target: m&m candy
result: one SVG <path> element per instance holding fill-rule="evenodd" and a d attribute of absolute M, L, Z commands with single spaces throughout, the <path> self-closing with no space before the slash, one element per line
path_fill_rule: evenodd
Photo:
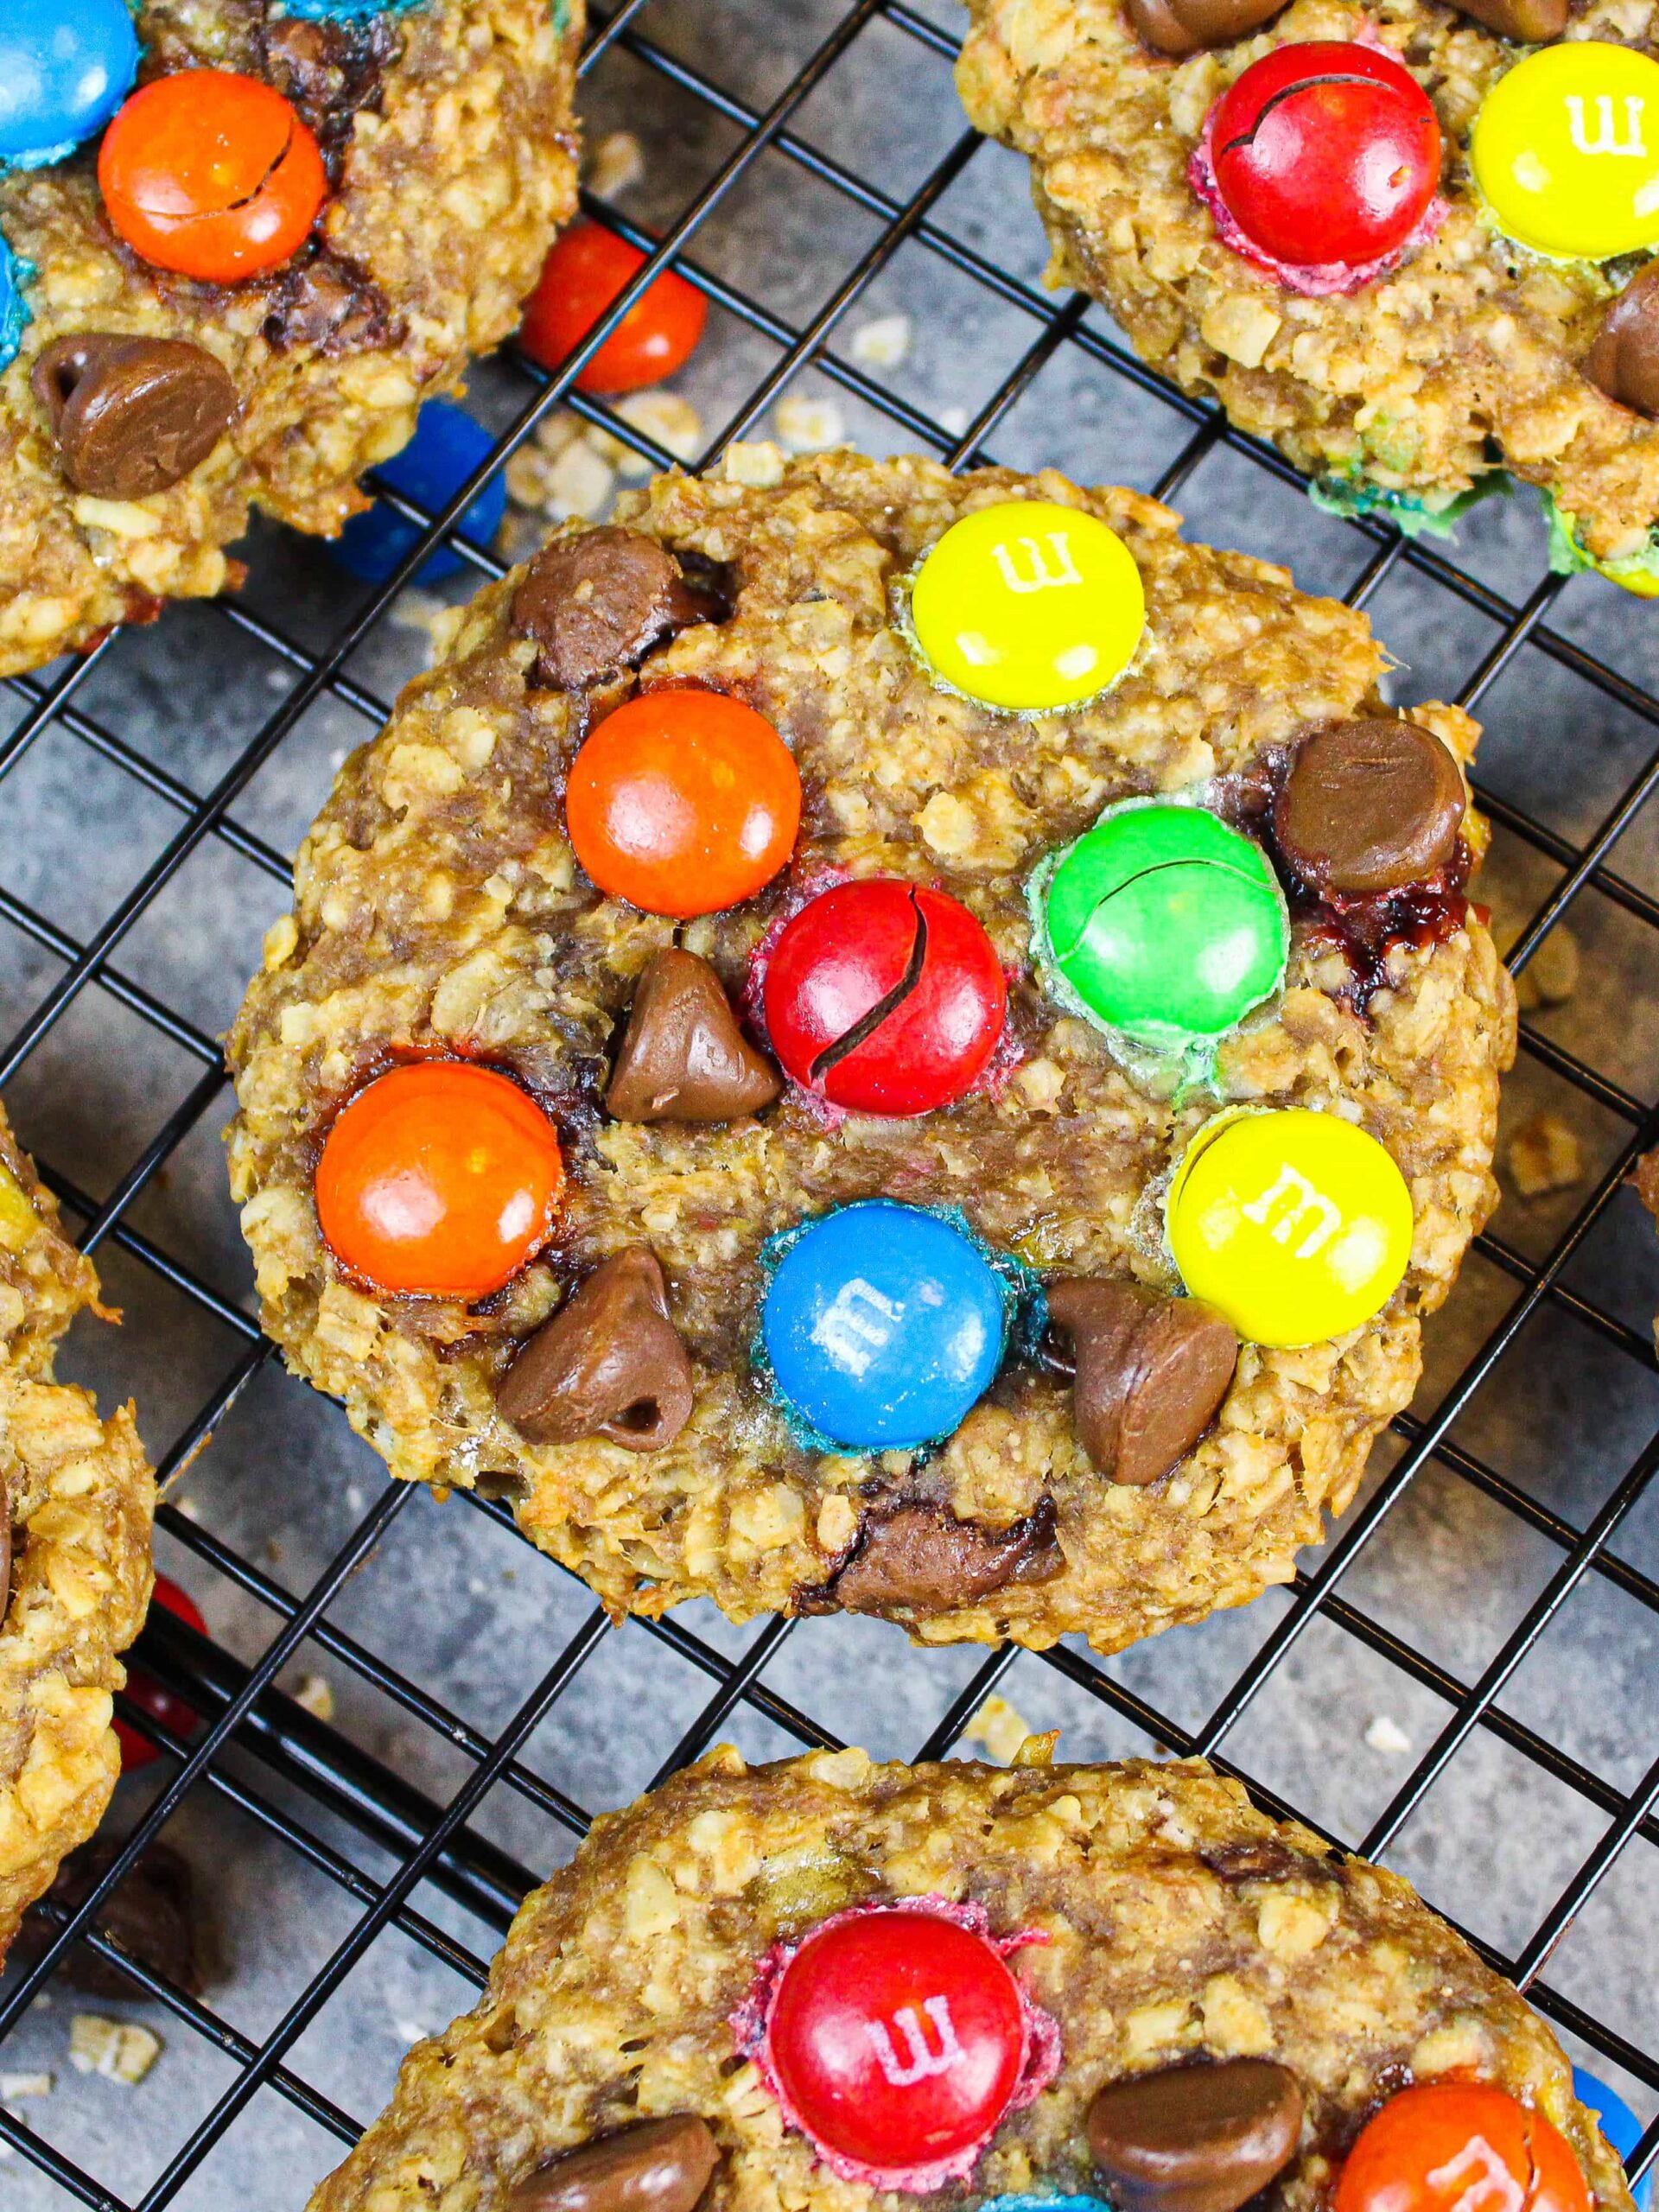
<path fill-rule="evenodd" d="M 767 1030 L 778 1057 L 796 1083 L 850 1110 L 894 1116 L 910 1116 L 948 1105 L 969 1088 L 988 1062 L 1005 1025 L 1007 986 L 994 947 L 979 921 L 955 899 L 901 880 L 885 879 L 847 883 L 823 893 L 794 915 L 779 936 L 766 966 L 763 998 Z"/>
<path fill-rule="evenodd" d="M 1357 41 L 1321 41 L 1281 45 L 1250 65 L 1219 99 L 1205 125 L 1204 158 L 1228 225 L 1228 243 L 1289 270 L 1317 268 L 1338 273 L 1332 289 L 1345 289 L 1338 272 L 1371 274 L 1407 245 L 1427 215 L 1440 178 L 1441 136 L 1433 105 L 1409 72 L 1390 55 Z"/>
<path fill-rule="evenodd" d="M 921 2190 L 967 2171 L 1006 2113 L 1031 2093 L 1027 2076 L 1032 2039 L 1026 2003 L 998 1944 L 962 1918 L 923 1909 L 878 1908 L 840 1914 L 816 1929 L 788 1959 L 771 1991 L 759 2057 L 787 2120 L 807 2134 L 834 2171 L 885 2188 Z"/>
<path fill-rule="evenodd" d="M 1573 2091 L 1580 2102 L 1595 2114 L 1605 2139 L 1628 2168 L 1644 2130 L 1633 2111 L 1611 2087 L 1584 2069 L 1574 2067 L 1573 2073 Z M 1653 2174 L 1651 2167 L 1631 2190 L 1637 2212 L 1650 2212 L 1653 2191 Z"/>
<path fill-rule="evenodd" d="M 476 1300 L 499 1289 L 534 1255 L 550 1233 L 564 1180 L 557 1134 L 539 1105 L 506 1076 L 464 1060 L 433 1060 L 397 1067 L 368 1084 L 344 1109 L 327 1133 L 316 1174 L 316 1202 L 321 1233 L 335 1256 L 356 1275 L 388 1294 Z"/>
<path fill-rule="evenodd" d="M 61 160 L 104 126 L 134 81 L 140 48 L 126 0 L 7 0 L 0 13 L 0 164 L 31 168 Z"/>
<path fill-rule="evenodd" d="M 1376 1140 L 1338 1116 L 1298 1109 L 1223 1115 L 1205 1127 L 1188 1145 L 1165 1201 L 1167 1231 L 1175 1262 L 1190 1293 L 1221 1310 L 1245 1342 L 1286 1347 L 1318 1343 L 1362 1325 L 1387 1302 L 1404 1274 L 1412 1249 L 1413 1213 L 1409 1191 L 1392 1157 Z"/>
<path fill-rule="evenodd" d="M 196 1712 L 135 1662 L 129 1666 L 126 1694 L 130 1701 L 146 1715 L 177 1737 L 188 1738 L 200 1722 Z M 207 1623 L 194 1600 L 167 1576 L 157 1573 L 149 1603 L 175 1615 L 200 1635 L 207 1635 Z M 162 1756 L 160 1747 L 132 1725 L 118 1716 L 112 1724 L 120 1746 L 122 1771 L 126 1774 L 149 1764 Z"/>
<path fill-rule="evenodd" d="M 764 1296 L 762 1344 L 779 1395 L 796 1421 L 835 1446 L 855 1451 L 912 1448 L 951 1433 L 995 1378 L 1005 1348 L 1011 1294 L 971 1236 L 949 1221 L 918 1207 L 880 1198 L 853 1204 L 811 1221 L 787 1243 Z"/>
<path fill-rule="evenodd" d="M 549 371 L 556 371 L 645 264 L 647 255 L 600 223 L 583 220 L 565 230 L 550 251 L 535 290 L 527 302 L 518 342 L 530 357 Z M 685 365 L 702 336 L 707 315 L 706 297 L 677 271 L 666 269 L 654 280 L 575 378 L 577 389 L 596 394 L 623 393 L 659 382 Z"/>
<path fill-rule="evenodd" d="M 1052 711 L 1076 704 L 1115 682 L 1129 664 L 1146 624 L 1145 598 L 1138 568 L 1123 540 L 1101 519 L 1083 510 L 1043 501 L 1016 499 L 979 509 L 951 525 L 925 557 L 912 587 L 911 617 L 918 645 L 934 670 L 957 690 L 994 707 L 1022 711 Z"/>
<path fill-rule="evenodd" d="M 568 781 L 567 829 L 576 857 L 600 889 L 645 912 L 685 918 L 734 906 L 757 893 L 788 861 L 799 824 L 802 786 L 793 758 L 770 721 L 727 693 L 663 685 L 642 693 L 601 721 L 579 750 Z"/>
<path fill-rule="evenodd" d="M 442 509 L 493 449 L 491 435 L 460 408 L 440 398 L 422 407 L 414 435 L 400 452 L 378 466 L 375 474 L 380 484 L 433 513 Z M 413 548 L 420 533 L 416 525 L 382 501 L 351 518 L 330 550 L 349 573 L 373 584 L 384 582 Z M 459 534 L 471 544 L 487 550 L 503 518 L 506 498 L 505 478 L 499 474 L 492 477 L 461 516 Z M 467 565 L 460 555 L 442 545 L 420 567 L 414 581 L 426 586 L 457 573 Z"/>
<path fill-rule="evenodd" d="M 1148 1046 L 1170 1050 L 1221 1035 L 1280 986 L 1288 953 L 1288 921 L 1274 872 L 1258 846 L 1201 807 L 1133 801 L 1110 810 L 1033 880 L 1033 902 L 1040 950 L 1087 1013 L 1103 1026 Z"/>
<path fill-rule="evenodd" d="M 1363 2128 L 1338 2177 L 1333 2212 L 1591 2212 L 1592 2196 L 1569 2144 L 1544 2114 L 1493 2084 L 1464 2079 L 1417 2084 L 1390 2098 Z"/>
<path fill-rule="evenodd" d="M 1599 260 L 1659 245 L 1659 60 L 1624 45 L 1590 40 L 1569 40 L 1529 54 L 1492 86 L 1475 118 L 1469 156 L 1476 183 L 1498 227 L 1509 237 L 1548 257 Z"/>
<path fill-rule="evenodd" d="M 0 371 L 6 367 L 17 353 L 22 334 L 30 318 L 23 297 L 23 283 L 30 265 L 20 263 L 3 238 L 0 236 Z"/>

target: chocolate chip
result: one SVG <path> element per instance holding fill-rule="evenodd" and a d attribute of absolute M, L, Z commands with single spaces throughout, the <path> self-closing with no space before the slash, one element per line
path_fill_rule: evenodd
<path fill-rule="evenodd" d="M 1127 0 L 1127 10 L 1133 28 L 1144 42 L 1159 54 L 1182 59 L 1203 49 L 1229 44 L 1249 35 L 1279 13 L 1286 0 Z"/>
<path fill-rule="evenodd" d="M 1239 1341 L 1230 1324 L 1215 1309 L 1195 1299 L 1165 1299 L 1126 1280 L 1073 1279 L 1052 1284 L 1047 1294 L 1051 1319 L 1071 1338 L 1074 1352 L 1073 1419 L 1080 1441 L 1097 1471 L 1116 1482 L 1140 1486 L 1155 1482 L 1182 1459 L 1212 1421 L 1233 1378 Z"/>
<path fill-rule="evenodd" d="M 32 368 L 31 386 L 48 415 L 65 476 L 76 491 L 111 499 L 137 499 L 175 486 L 209 454 L 237 415 L 236 391 L 226 371 L 211 353 L 189 341 L 87 332 L 59 339 L 43 349 Z"/>
<path fill-rule="evenodd" d="M 403 38 L 386 17 L 377 14 L 362 22 L 340 22 L 291 16 L 267 22 L 260 35 L 267 79 L 289 100 L 318 140 L 331 182 L 336 183 L 358 111 L 379 108 L 383 71 L 402 53 Z"/>
<path fill-rule="evenodd" d="M 709 602 L 689 587 L 674 556 L 652 537 L 617 525 L 601 525 L 553 542 L 536 556 L 513 594 L 510 617 L 514 633 L 536 638 L 541 650 L 530 677 L 532 686 L 582 690 L 634 667 L 653 645 L 686 626 L 710 619 Z"/>
<path fill-rule="evenodd" d="M 166 1844 L 153 1843 L 99 1910 L 95 1923 L 99 1932 L 113 1937 L 137 1962 L 189 1995 L 197 1997 L 202 1989 L 199 1915 L 194 1900 L 193 1875 L 188 1863 Z M 72 1854 L 60 1869 L 48 1894 L 50 1902 L 70 1912 L 77 1911 L 100 1882 L 124 1845 L 120 1839 L 101 1838 Z M 74 1947 L 62 1971 L 72 1986 L 98 1995 L 128 1998 L 142 1993 L 142 1984 L 83 1943 Z"/>
<path fill-rule="evenodd" d="M 507 2212 L 690 2212 L 705 2190 L 719 2156 L 715 2137 L 702 2119 L 688 2114 L 639 2122 L 556 2157 L 520 2181 L 506 2197 Z"/>
<path fill-rule="evenodd" d="M 1044 1583 L 1063 1571 L 1064 1559 L 1054 1536 L 1054 1508 L 1046 1498 L 1033 1513 L 999 1533 L 957 1518 L 943 1505 L 914 1503 L 866 1519 L 855 1551 L 830 1586 L 800 1609 L 887 1613 L 898 1609 L 925 1616 L 976 1603 L 1011 1584 Z"/>
<path fill-rule="evenodd" d="M 613 1119 L 639 1122 L 666 1120 L 719 1123 L 758 1112 L 778 1097 L 783 1084 L 762 1054 L 744 1038 L 717 974 L 708 962 L 681 949 L 666 949 L 653 955 L 640 976 L 604 1103 Z"/>
<path fill-rule="evenodd" d="M 1254 1880 L 1283 1881 L 1293 1875 L 1308 1872 L 1310 1861 L 1274 1838 L 1263 1838 L 1218 1847 L 1213 1851 L 1199 1853 L 1200 1859 L 1224 1884 L 1237 1885 Z"/>
<path fill-rule="evenodd" d="M 1653 262 L 1638 273 L 1606 308 L 1592 346 L 1580 365 L 1584 377 L 1613 401 L 1646 416 L 1659 416 L 1659 262 Z"/>
<path fill-rule="evenodd" d="M 1431 733 L 1408 721 L 1376 718 L 1338 723 L 1322 729 L 1299 747 L 1275 804 L 1273 826 L 1281 849 L 1294 871 L 1320 893 L 1370 893 L 1397 888 L 1427 878 L 1452 856 L 1466 804 L 1461 777 L 1450 751 Z"/>
<path fill-rule="evenodd" d="M 353 351 L 394 348 L 401 342 L 406 330 L 378 286 L 355 259 L 322 245 L 282 272 L 270 293 L 271 307 L 261 327 L 266 343 L 278 353 L 305 344 L 324 357 L 333 359 Z"/>
<path fill-rule="evenodd" d="M 1300 2137 L 1304 2101 L 1295 2075 L 1272 2061 L 1246 2058 L 1169 2068 L 1112 2082 L 1098 2093 L 1089 2109 L 1087 2129 L 1091 2153 L 1120 2212 L 1233 2212 L 1268 2183 L 1290 2160 Z"/>
<path fill-rule="evenodd" d="M 564 1444 L 597 1434 L 639 1452 L 662 1449 L 680 1433 L 691 1411 L 693 1391 L 690 1363 L 669 1314 L 663 1270 L 648 1246 L 638 1243 L 606 1260 L 523 1347 L 499 1385 L 496 1403 L 503 1416 L 535 1444 Z"/>
<path fill-rule="evenodd" d="M 1452 0 L 1453 6 L 1501 37 L 1525 44 L 1541 44 L 1558 39 L 1567 28 L 1569 14 L 1569 0 Z"/>

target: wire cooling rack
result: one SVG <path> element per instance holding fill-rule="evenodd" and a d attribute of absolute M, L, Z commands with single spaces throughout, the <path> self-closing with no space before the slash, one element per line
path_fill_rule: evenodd
<path fill-rule="evenodd" d="M 638 280 L 555 379 L 508 355 L 474 391 L 499 435 L 487 467 L 435 517 L 395 500 L 423 533 L 399 574 L 375 592 L 348 588 L 312 548 L 259 529 L 247 592 L 9 686 L 0 744 L 0 980 L 10 1030 L 0 1063 L 16 1120 L 128 1314 L 120 1347 L 71 1345 L 105 1395 L 131 1382 L 167 1486 L 157 1548 L 207 1612 L 211 1641 L 156 1609 L 135 1656 L 200 1719 L 185 1737 L 117 1700 L 162 1756 L 118 1801 L 125 1847 L 80 1910 L 45 1914 L 41 1942 L 0 1986 L 0 2203 L 297 2205 L 384 2099 L 402 2044 L 470 2001 L 518 1903 L 603 1809 L 731 1735 L 757 1757 L 857 1737 L 887 1752 L 931 1758 L 1020 1724 L 1063 1726 L 1063 1753 L 1199 1752 L 1246 1781 L 1259 1802 L 1408 1872 L 1646 2119 L 1659 2107 L 1659 2017 L 1649 1984 L 1659 1737 L 1649 1684 L 1659 1640 L 1659 1386 L 1649 1328 L 1659 1267 L 1624 1179 L 1656 1137 L 1659 750 L 1659 615 L 1597 583 L 1543 574 L 1536 513 L 1480 510 L 1462 553 L 1315 514 L 1284 461 L 1141 366 L 1087 301 L 1047 294 L 1020 165 L 965 130 L 949 83 L 960 19 L 904 0 L 630 0 L 592 29 L 582 69 L 589 118 L 630 124 L 648 148 L 642 191 L 590 207 L 651 252 Z M 1429 1374 L 1332 1541 L 1284 1592 L 1103 1664 L 1083 1650 L 916 1653 L 880 1624 L 827 1620 L 732 1629 L 705 1607 L 613 1631 L 579 1586 L 518 1538 L 505 1507 L 392 1485 L 333 1411 L 282 1375 L 257 1328 L 217 1154 L 227 1096 L 217 1039 L 285 891 L 291 849 L 342 750 L 381 723 L 413 645 L 396 625 L 406 582 L 440 538 L 480 578 L 502 564 L 450 533 L 480 485 L 565 405 L 656 467 L 671 456 L 571 381 L 634 297 L 671 261 L 709 296 L 712 331 L 693 375 L 712 421 L 698 466 L 766 429 L 786 391 L 832 397 L 860 442 L 973 463 L 1053 460 L 1090 481 L 1130 480 L 1184 505 L 1194 535 L 1294 557 L 1299 582 L 1370 606 L 1412 696 L 1454 696 L 1488 721 L 1480 799 L 1497 830 L 1484 893 L 1503 907 L 1516 976 L 1536 965 L 1504 1129 L 1572 1146 L 1554 1191 L 1514 1191 L 1428 1337 Z M 199 1999 L 133 1961 L 98 1929 L 102 1904 L 149 1840 L 184 1839 L 229 1961 Z M 137 2088 L 64 2075 L 65 1958 L 79 1938 L 124 1967 L 164 2055 Z M 910 366 L 856 338 L 880 310 L 908 319 Z"/>

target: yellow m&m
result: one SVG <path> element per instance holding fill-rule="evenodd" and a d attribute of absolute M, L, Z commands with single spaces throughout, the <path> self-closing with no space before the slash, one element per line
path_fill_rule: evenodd
<path fill-rule="evenodd" d="M 1495 84 L 1477 115 L 1470 143 L 1470 161 L 1478 188 L 1503 232 L 1525 245 L 1555 258 L 1599 260 L 1659 245 L 1659 62 L 1622 44 L 1569 39 L 1531 53 Z"/>
<path fill-rule="evenodd" d="M 1201 1130 L 1186 1149 L 1166 1200 L 1170 1246 L 1188 1292 L 1220 1309 L 1244 1340 L 1281 1348 L 1321 1342 L 1364 1323 L 1386 1303 L 1405 1273 L 1413 1242 L 1413 1209 L 1405 1181 L 1388 1151 L 1367 1133 L 1335 1116 L 1301 1109 L 1221 1116 Z"/>
<path fill-rule="evenodd" d="M 1048 502 L 1020 500 L 978 510 L 953 524 L 927 556 L 912 585 L 911 615 L 918 644 L 935 671 L 958 690 L 995 707 L 1023 711 L 1054 710 L 1077 703 L 1115 681 L 1129 664 L 1145 626 L 1145 598 L 1139 571 L 1123 540 L 1098 518 L 1081 510 Z"/>

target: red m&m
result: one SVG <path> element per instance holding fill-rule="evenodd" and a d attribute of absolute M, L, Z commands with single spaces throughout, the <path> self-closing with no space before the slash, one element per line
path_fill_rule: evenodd
<path fill-rule="evenodd" d="M 1440 176 L 1441 135 L 1433 107 L 1414 79 L 1393 56 L 1357 41 L 1322 41 L 1283 45 L 1250 65 L 1211 111 L 1192 180 L 1211 203 L 1227 242 L 1294 283 L 1296 271 L 1319 270 L 1329 279 L 1317 289 L 1341 290 L 1382 271 L 1428 219 Z"/>
<path fill-rule="evenodd" d="M 753 2052 L 789 2122 L 805 2133 L 832 2171 L 883 2188 L 921 2191 L 967 2174 L 1005 2113 L 1034 2097 L 1058 2067 L 1058 2030 L 1027 2000 L 1003 1958 L 1031 1936 L 992 1939 L 982 1909 L 926 1898 L 909 1906 L 855 1909 L 823 1922 L 795 1951 L 773 1953 L 750 2000 L 734 2019 L 741 2044 Z"/>
<path fill-rule="evenodd" d="M 879 879 L 846 883 L 819 895 L 793 917 L 777 939 L 766 970 L 763 1006 L 771 1043 L 795 1082 L 849 1110 L 905 1118 L 946 1106 L 963 1096 L 983 1071 L 996 1046 L 1006 1019 L 1006 984 L 993 944 L 978 920 L 953 898 L 899 880 Z"/>

